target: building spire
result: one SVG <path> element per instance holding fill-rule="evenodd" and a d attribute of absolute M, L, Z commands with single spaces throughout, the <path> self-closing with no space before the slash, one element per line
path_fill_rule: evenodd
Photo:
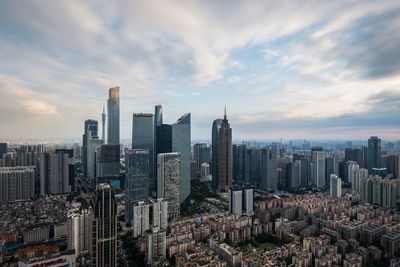
<path fill-rule="evenodd" d="M 224 111 L 224 119 L 226 120 L 227 119 L 226 112 L 226 106 L 225 104 Z"/>

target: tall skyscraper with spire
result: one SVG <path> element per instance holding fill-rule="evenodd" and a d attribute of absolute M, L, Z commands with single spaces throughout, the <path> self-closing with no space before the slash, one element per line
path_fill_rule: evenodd
<path fill-rule="evenodd" d="M 223 191 L 227 192 L 232 185 L 232 168 L 233 170 L 232 161 L 232 130 L 228 121 L 226 113 L 226 106 L 224 112 L 224 118 L 220 119 L 214 120 L 212 128 L 212 183 L 214 188 Z"/>
<path fill-rule="evenodd" d="M 106 142 L 105 129 L 106 121 L 106 117 L 105 108 L 103 104 L 102 120 L 102 134 L 103 144 L 107 143 Z"/>
<path fill-rule="evenodd" d="M 120 143 L 120 116 L 119 95 L 120 89 L 118 86 L 109 89 L 109 98 L 107 102 L 108 107 L 107 112 L 107 144 L 114 144 L 119 145 Z"/>

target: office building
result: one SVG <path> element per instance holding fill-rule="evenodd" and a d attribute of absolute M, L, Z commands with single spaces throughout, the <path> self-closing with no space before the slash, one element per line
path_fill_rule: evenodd
<path fill-rule="evenodd" d="M 245 161 L 246 149 L 246 145 L 233 145 L 232 152 L 233 156 L 233 181 L 236 182 L 241 181 L 245 181 Z"/>
<path fill-rule="evenodd" d="M 128 149 L 125 154 L 126 170 L 126 187 L 125 185 L 126 193 L 126 222 L 130 223 L 133 218 L 133 212 L 132 208 L 134 204 L 143 201 L 147 201 L 149 194 L 149 181 L 150 159 L 149 150 L 145 149 Z"/>
<path fill-rule="evenodd" d="M 87 165 L 87 159 L 88 141 L 91 138 L 98 138 L 98 122 L 95 120 L 89 119 L 84 122 L 84 129 L 82 151 L 82 166 L 84 175 L 86 178 L 88 174 Z M 89 138 L 89 134 L 90 132 L 90 136 Z"/>
<path fill-rule="evenodd" d="M 257 148 L 247 148 L 245 154 L 245 181 L 254 185 L 258 185 L 260 184 L 261 176 L 261 149 Z"/>
<path fill-rule="evenodd" d="M 339 174 L 338 169 L 339 166 L 337 157 L 333 156 L 331 156 L 325 158 L 325 182 L 328 183 L 329 183 L 330 177 L 331 174 L 335 174 L 337 175 Z"/>
<path fill-rule="evenodd" d="M 387 170 L 387 173 L 393 175 L 394 178 L 398 178 L 400 175 L 400 155 L 386 155 L 381 157 L 381 166 Z"/>
<path fill-rule="evenodd" d="M 6 143 L 0 143 L 0 157 L 1 159 L 4 153 L 5 155 L 8 151 L 8 144 Z"/>
<path fill-rule="evenodd" d="M 149 188 L 150 194 L 155 194 L 157 189 L 156 184 L 155 166 L 154 162 L 155 160 L 154 152 L 155 154 L 154 143 L 154 137 L 153 114 L 149 113 L 133 113 L 132 126 L 132 149 L 147 149 L 149 152 Z"/>
<path fill-rule="evenodd" d="M 87 142 L 88 146 L 87 151 L 87 177 L 90 182 L 94 185 L 96 184 L 97 180 L 97 161 L 99 157 L 97 156 L 100 152 L 100 149 L 103 144 L 103 140 L 99 139 L 97 138 L 99 137 L 91 137 L 90 134 Z"/>
<path fill-rule="evenodd" d="M 364 152 L 362 148 L 346 148 L 345 151 L 345 157 L 344 161 L 346 162 L 351 161 L 356 162 L 361 168 L 363 164 L 363 159 L 364 157 L 363 152 Z"/>
<path fill-rule="evenodd" d="M 225 110 L 224 119 L 220 119 L 214 120 L 212 128 L 212 184 L 214 188 L 223 191 L 227 192 L 232 185 L 232 174 L 233 168 L 232 163 L 232 130 L 228 121 Z"/>
<path fill-rule="evenodd" d="M 106 144 L 106 120 L 107 116 L 105 112 L 105 108 L 103 104 L 102 120 L 102 137 L 101 135 L 103 142 L 103 144 Z"/>
<path fill-rule="evenodd" d="M 278 188 L 277 159 L 277 148 L 276 146 L 272 146 L 270 147 L 262 148 L 261 151 L 261 178 L 259 186 L 262 190 L 271 191 L 276 191 Z"/>
<path fill-rule="evenodd" d="M 120 145 L 103 145 L 98 148 L 98 152 L 96 152 L 97 169 L 96 174 L 97 179 L 97 183 L 101 182 L 103 178 L 119 176 L 120 172 Z"/>
<path fill-rule="evenodd" d="M 114 87 L 109 89 L 109 97 L 107 101 L 107 144 L 112 144 L 119 145 L 120 143 L 120 111 L 119 100 L 120 88 L 118 87 Z"/>
<path fill-rule="evenodd" d="M 193 150 L 193 159 L 196 163 L 196 169 L 197 175 L 200 175 L 200 169 L 202 164 L 205 163 L 210 163 L 211 161 L 211 151 L 209 146 L 205 143 L 198 143 L 194 145 Z"/>
<path fill-rule="evenodd" d="M 324 153 L 321 148 L 312 148 L 311 154 L 312 174 L 311 172 L 312 176 L 313 185 L 318 188 L 324 188 L 326 184 L 325 177 L 325 157 Z"/>
<path fill-rule="evenodd" d="M 190 172 L 191 150 L 191 118 L 190 113 L 185 114 L 174 123 L 169 125 L 162 123 L 162 117 L 161 106 L 156 106 L 155 112 L 156 142 L 156 154 L 179 152 L 181 156 L 180 171 L 181 175 L 180 190 L 180 201 L 182 202 L 190 195 Z"/>
<path fill-rule="evenodd" d="M 368 140 L 368 168 L 369 172 L 372 172 L 372 169 L 375 168 L 380 168 L 381 166 L 380 162 L 381 152 L 381 139 L 380 139 L 376 136 L 371 136 Z"/>
<path fill-rule="evenodd" d="M 341 180 L 337 175 L 333 174 L 330 177 L 330 195 L 334 197 L 339 198 L 342 196 L 341 187 Z"/>
<path fill-rule="evenodd" d="M 34 191 L 35 181 L 35 169 L 32 165 L 27 167 L 0 167 L 0 203 L 19 200 L 27 200 L 34 197 L 35 193 Z"/>
<path fill-rule="evenodd" d="M 292 190 L 294 190 L 298 189 L 301 185 L 301 161 L 299 160 L 297 160 L 286 165 L 286 172 L 288 188 Z"/>
<path fill-rule="evenodd" d="M 231 214 L 244 215 L 250 216 L 254 214 L 253 208 L 254 206 L 254 190 L 252 187 L 246 186 L 233 186 L 228 192 L 229 211 Z"/>
<path fill-rule="evenodd" d="M 91 265 L 96 267 L 107 266 L 117 266 L 117 207 L 113 189 L 107 184 L 98 184 L 92 200 L 92 208 L 94 216 L 92 230 L 92 244 Z"/>
<path fill-rule="evenodd" d="M 163 199 L 168 202 L 168 219 L 178 218 L 180 215 L 180 202 L 181 204 L 180 195 L 180 189 L 181 177 L 180 173 L 181 169 L 181 156 L 179 152 L 175 152 L 171 153 L 164 153 L 158 154 L 157 159 L 158 164 L 157 173 L 157 197 Z"/>

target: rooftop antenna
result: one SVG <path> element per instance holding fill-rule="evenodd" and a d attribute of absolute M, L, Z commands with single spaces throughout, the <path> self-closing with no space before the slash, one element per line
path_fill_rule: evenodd
<path fill-rule="evenodd" d="M 224 111 L 224 119 L 226 120 L 227 119 L 226 112 L 226 106 L 225 104 Z"/>

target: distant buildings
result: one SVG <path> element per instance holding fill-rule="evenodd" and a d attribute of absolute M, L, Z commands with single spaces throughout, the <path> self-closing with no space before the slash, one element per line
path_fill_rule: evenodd
<path fill-rule="evenodd" d="M 92 265 L 97 267 L 104 266 L 117 266 L 117 207 L 113 189 L 107 184 L 98 184 L 92 200 L 92 205 L 94 216 L 93 224 L 92 228 L 93 232 L 92 239 L 92 256 L 91 254 Z"/>
<path fill-rule="evenodd" d="M 380 139 L 376 136 L 371 136 L 368 140 L 368 168 L 369 172 L 372 172 L 372 169 L 375 168 L 380 168 L 381 166 L 380 162 L 381 146 L 381 139 Z"/>
<path fill-rule="evenodd" d="M 126 222 L 129 223 L 133 220 L 133 211 L 132 209 L 134 204 L 140 202 L 147 201 L 149 194 L 149 181 L 150 159 L 149 150 L 145 149 L 128 149 L 125 154 L 126 170 L 125 178 L 126 202 Z"/>
<path fill-rule="evenodd" d="M 276 191 L 278 188 L 277 159 L 277 148 L 276 146 L 272 146 L 270 147 L 262 148 L 261 151 L 261 174 L 260 183 L 259 185 L 261 189 L 268 191 Z"/>
<path fill-rule="evenodd" d="M 35 194 L 34 190 L 35 180 L 35 170 L 33 166 L 29 167 L 0 167 L 0 203 L 19 200 L 26 200 L 34 197 Z"/>
<path fill-rule="evenodd" d="M 107 101 L 107 144 L 112 144 L 119 145 L 120 143 L 120 117 L 119 94 L 119 87 L 114 87 L 109 89 L 109 97 Z"/>
<path fill-rule="evenodd" d="M 313 185 L 318 188 L 324 188 L 326 184 L 325 177 L 325 156 L 323 151 L 322 148 L 316 147 L 318 148 L 312 148 L 311 152 L 311 156 L 312 172 L 311 171 L 312 177 Z"/>
<path fill-rule="evenodd" d="M 181 154 L 177 152 L 171 153 L 164 153 L 158 154 L 157 182 L 157 197 L 163 199 L 168 202 L 168 218 L 171 219 L 180 217 L 180 204 L 181 202 L 180 197 L 181 169 Z"/>
<path fill-rule="evenodd" d="M 232 130 L 228 121 L 227 117 L 225 112 L 224 119 L 220 119 L 214 120 L 212 128 L 212 184 L 214 188 L 223 191 L 227 192 L 232 185 L 232 173 L 233 169 L 232 162 Z"/>
<path fill-rule="evenodd" d="M 333 174 L 331 174 L 330 179 L 330 195 L 334 197 L 339 198 L 342 196 L 341 187 L 341 180 L 337 175 Z"/>

